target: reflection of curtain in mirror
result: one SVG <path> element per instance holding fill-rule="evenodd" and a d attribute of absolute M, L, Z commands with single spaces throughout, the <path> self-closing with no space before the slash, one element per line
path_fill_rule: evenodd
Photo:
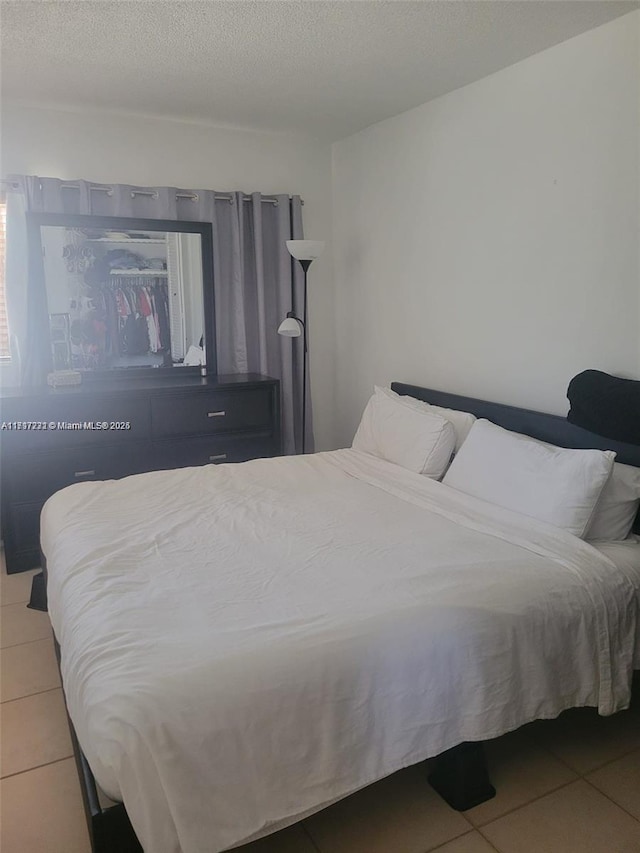
<path fill-rule="evenodd" d="M 176 233 L 166 233 L 167 249 L 166 253 L 167 259 L 169 312 L 171 355 L 174 362 L 183 360 L 186 352 L 185 309 L 184 286 L 184 264 L 181 235 Z"/>

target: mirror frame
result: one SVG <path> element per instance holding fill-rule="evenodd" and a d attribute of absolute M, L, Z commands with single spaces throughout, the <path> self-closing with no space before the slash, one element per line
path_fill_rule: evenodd
<path fill-rule="evenodd" d="M 128 217 L 57 213 L 27 213 L 27 228 L 29 252 L 29 312 L 33 320 L 29 327 L 29 334 L 42 335 L 47 342 L 49 355 L 47 362 L 53 370 L 46 284 L 40 230 L 42 226 L 54 226 L 74 228 L 93 228 L 120 231 L 155 231 L 199 234 L 201 238 L 204 335 L 206 357 L 205 376 L 217 376 L 216 326 L 213 266 L 213 232 L 211 223 L 177 220 L 147 219 Z M 142 378 L 175 379 L 180 376 L 201 374 L 201 367 L 186 366 L 177 368 L 119 367 L 82 371 L 83 379 L 105 379 Z"/>

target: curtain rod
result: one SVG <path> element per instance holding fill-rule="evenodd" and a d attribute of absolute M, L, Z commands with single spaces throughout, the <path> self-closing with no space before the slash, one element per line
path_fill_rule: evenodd
<path fill-rule="evenodd" d="M 155 191 L 147 190 L 131 190 L 131 197 L 142 196 L 157 198 L 159 194 Z M 177 192 L 175 198 L 189 200 L 195 202 L 199 200 L 199 195 L 196 193 L 181 193 Z M 108 186 L 89 186 L 90 192 L 106 192 L 110 197 L 113 193 L 112 188 Z M 10 190 L 19 190 L 20 184 L 6 179 L 0 179 L 0 184 L 4 185 Z M 264 196 L 259 200 L 263 203 L 270 203 L 277 207 L 278 203 L 278 199 L 272 196 Z M 213 199 L 233 202 L 234 196 L 227 194 L 215 194 Z M 60 188 L 67 190 L 79 190 L 80 186 L 70 183 L 67 184 L 63 183 Z M 243 201 L 248 202 L 252 201 L 251 195 L 243 195 Z M 304 200 L 301 199 L 301 204 L 304 205 Z"/>

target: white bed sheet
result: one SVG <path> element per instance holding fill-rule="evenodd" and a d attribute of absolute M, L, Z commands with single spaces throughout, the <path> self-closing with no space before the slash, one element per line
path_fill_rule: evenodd
<path fill-rule="evenodd" d="M 49 609 L 55 633 L 62 646 L 62 673 L 71 718 L 98 783 L 111 797 L 123 800 L 144 849 L 156 853 L 214 853 L 282 827 L 376 780 L 464 741 L 491 738 L 536 718 L 553 717 L 570 706 L 597 705 L 603 715 L 627 707 L 639 604 L 633 575 L 569 533 L 488 504 L 366 454 L 347 450 L 306 456 L 152 473 L 109 482 L 76 484 L 51 497 L 43 510 L 41 536 L 49 574 Z"/>
<path fill-rule="evenodd" d="M 637 592 L 638 608 L 640 613 L 640 537 L 633 536 L 623 541 L 595 541 L 590 543 L 600 552 L 615 565 L 617 569 L 622 571 L 631 578 Z M 633 663 L 635 669 L 640 669 L 640 630 L 636 634 L 636 639 Z"/>

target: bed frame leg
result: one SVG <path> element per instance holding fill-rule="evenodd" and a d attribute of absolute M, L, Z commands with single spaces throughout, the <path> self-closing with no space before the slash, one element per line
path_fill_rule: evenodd
<path fill-rule="evenodd" d="M 464 811 L 495 797 L 496 791 L 489 778 L 484 748 L 482 742 L 465 742 L 437 756 L 435 769 L 428 777 L 429 783 L 452 808 L 458 811 Z"/>

